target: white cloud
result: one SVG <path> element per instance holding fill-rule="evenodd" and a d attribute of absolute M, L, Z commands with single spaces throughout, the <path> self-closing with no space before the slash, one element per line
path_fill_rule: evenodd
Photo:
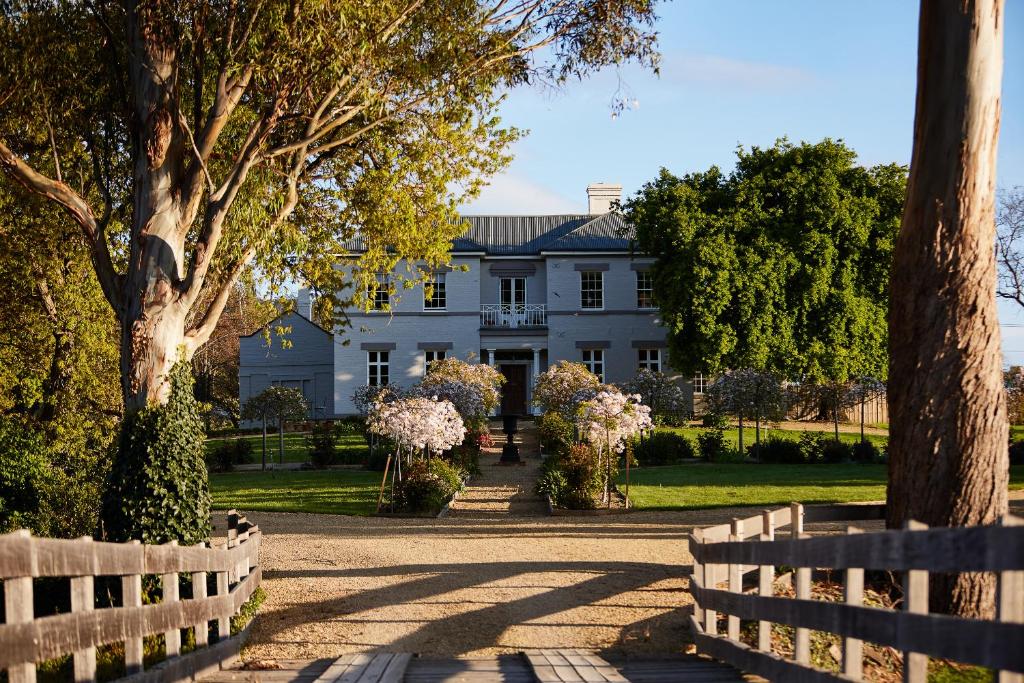
<path fill-rule="evenodd" d="M 537 183 L 512 173 L 503 173 L 492 178 L 488 186 L 484 188 L 479 197 L 460 208 L 460 212 L 467 215 L 510 214 L 534 215 L 576 213 L 584 213 L 586 209 L 581 197 L 580 201 L 574 201 Z"/>
<path fill-rule="evenodd" d="M 805 86 L 813 83 L 816 79 L 812 73 L 801 68 L 762 62 L 747 61 L 711 54 L 692 54 L 678 53 L 664 57 L 661 68 L 662 78 L 668 81 L 683 83 L 701 83 L 729 87 L 737 87 L 753 89 L 790 88 Z"/>

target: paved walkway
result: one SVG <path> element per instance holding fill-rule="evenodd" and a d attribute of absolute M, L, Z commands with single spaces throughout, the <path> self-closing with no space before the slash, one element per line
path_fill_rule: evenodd
<path fill-rule="evenodd" d="M 540 462 L 539 445 L 535 427 L 532 422 L 521 423 L 521 430 L 514 440 L 519 445 L 522 464 L 500 464 L 501 451 L 506 437 L 500 431 L 500 425 L 492 424 L 491 432 L 496 446 L 484 450 L 480 459 L 481 474 L 472 478 L 462 496 L 450 507 L 449 516 L 465 519 L 504 519 L 543 516 L 547 514 L 546 506 L 534 492 Z"/>

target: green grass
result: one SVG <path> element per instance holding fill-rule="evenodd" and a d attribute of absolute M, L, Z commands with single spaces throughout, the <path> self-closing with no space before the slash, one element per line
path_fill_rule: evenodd
<path fill-rule="evenodd" d="M 795 441 L 799 440 L 801 433 L 805 430 L 775 429 L 766 429 L 762 427 L 761 436 L 762 441 L 769 436 L 775 436 Z M 704 429 L 696 427 L 665 427 L 660 429 L 674 432 L 685 436 L 696 444 L 697 437 Z M 744 448 L 755 443 L 755 430 L 753 424 L 744 424 Z M 738 448 L 739 434 L 739 428 L 734 426 L 725 430 L 725 436 L 734 448 Z M 888 435 L 866 434 L 866 438 L 880 448 L 888 444 Z M 859 432 L 854 433 L 840 432 L 840 440 L 849 443 L 857 443 L 860 439 Z M 826 434 L 833 434 L 830 429 Z"/>
<path fill-rule="evenodd" d="M 885 465 L 866 465 L 856 464 L 826 465 L 689 464 L 663 467 L 639 468 L 631 470 L 630 498 L 636 509 L 697 509 L 721 507 L 782 505 L 795 501 L 806 503 L 834 503 L 861 502 L 885 499 L 886 469 Z M 1011 489 L 1024 488 L 1024 466 L 1011 467 Z M 620 488 L 625 478 L 620 476 Z"/>
<path fill-rule="evenodd" d="M 368 449 L 364 438 L 360 435 L 346 435 L 339 438 L 337 446 L 339 462 L 355 462 L 366 456 Z M 306 442 L 306 434 L 290 433 L 286 432 L 284 436 L 284 463 L 298 463 L 307 462 L 309 458 Z M 277 434 L 269 434 L 267 438 L 267 463 L 279 463 L 279 443 Z M 262 435 L 239 437 L 252 442 L 254 462 L 260 463 L 262 458 Z M 227 439 L 207 439 L 206 445 L 207 453 L 211 454 L 216 447 Z"/>
<path fill-rule="evenodd" d="M 298 512 L 332 514 L 367 515 L 375 513 L 376 504 L 382 473 L 359 470 L 241 472 L 210 475 L 210 487 L 214 509 L 236 508 L 247 511 Z"/>

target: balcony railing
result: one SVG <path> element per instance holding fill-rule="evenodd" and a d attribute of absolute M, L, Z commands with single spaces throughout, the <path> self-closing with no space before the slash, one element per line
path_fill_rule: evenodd
<path fill-rule="evenodd" d="M 547 326 L 546 309 L 545 304 L 483 304 L 481 308 L 481 327 L 508 328 Z"/>

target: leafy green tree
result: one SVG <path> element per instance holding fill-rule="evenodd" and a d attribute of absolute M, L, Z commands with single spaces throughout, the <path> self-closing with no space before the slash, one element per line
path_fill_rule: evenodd
<path fill-rule="evenodd" d="M 631 59 L 654 66 L 653 0 L 481 0 L 352 2 L 348 0 L 265 0 L 253 3 L 211 3 L 201 0 L 101 1 L 78 3 L 13 0 L 0 18 L 0 168 L 9 178 L 64 209 L 80 229 L 104 295 L 120 322 L 121 383 L 125 407 L 132 412 L 169 398 L 168 371 L 177 360 L 188 360 L 210 338 L 235 283 L 253 266 L 275 285 L 296 275 L 320 290 L 320 306 L 330 309 L 347 276 L 333 266 L 357 228 L 366 251 L 354 275 L 358 297 L 377 274 L 403 259 L 423 266 L 414 279 L 447 261 L 448 242 L 461 231 L 454 208 L 508 162 L 507 148 L 521 133 L 503 126 L 495 111 L 505 89 L 537 79 L 561 81 Z"/>
<path fill-rule="evenodd" d="M 242 418 L 249 420 L 260 420 L 262 424 L 263 438 L 262 469 L 266 470 L 267 446 L 267 429 L 269 421 L 273 420 L 278 430 L 279 440 L 279 463 L 284 464 L 284 422 L 292 420 L 301 420 L 308 416 L 309 406 L 302 393 L 299 389 L 280 386 L 271 386 L 247 401 L 242 410 Z"/>
<path fill-rule="evenodd" d="M 664 170 L 626 205 L 626 216 L 636 228 L 638 248 L 659 258 L 652 268 L 656 298 L 668 330 L 672 364 L 686 374 L 751 368 L 794 379 L 843 381 L 863 373 L 883 377 L 886 369 L 886 317 L 890 263 L 905 191 L 906 169 L 896 165 L 858 167 L 854 151 L 834 140 L 794 145 L 783 139 L 770 148 L 739 149 L 735 171 L 727 176 L 716 167 L 679 178 Z"/>

